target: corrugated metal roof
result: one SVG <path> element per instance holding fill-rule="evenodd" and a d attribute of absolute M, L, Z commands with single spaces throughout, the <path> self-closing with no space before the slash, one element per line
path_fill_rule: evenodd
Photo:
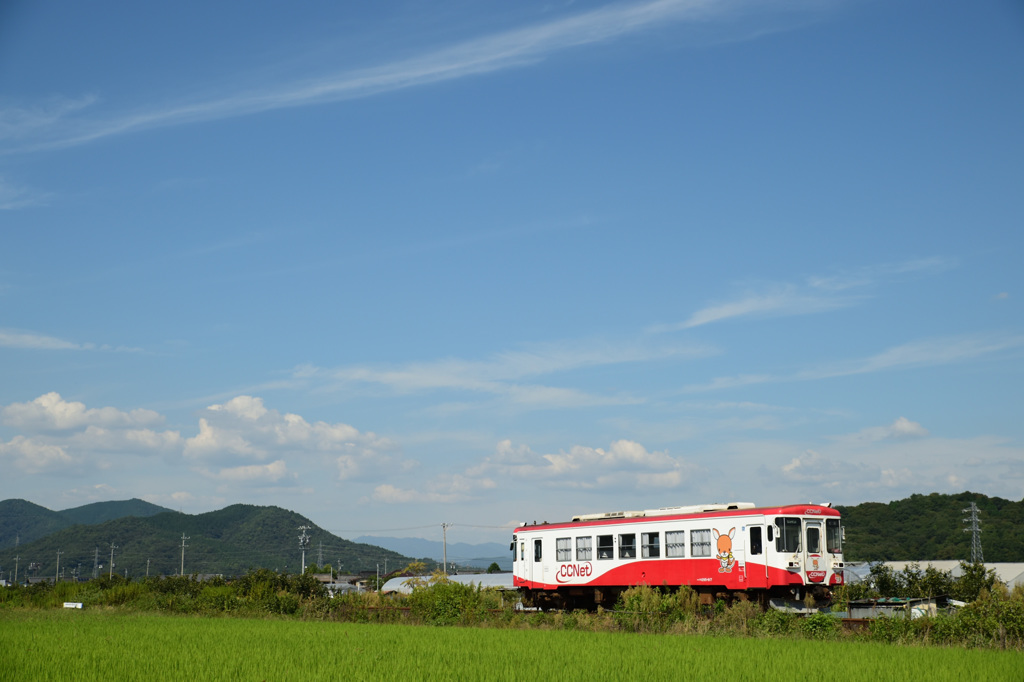
<path fill-rule="evenodd" d="M 485 574 L 467 574 L 449 575 L 448 579 L 453 582 L 474 586 L 478 585 L 482 588 L 513 589 L 512 579 L 513 573 L 499 573 Z M 396 593 L 408 594 L 412 592 L 412 587 L 407 583 L 418 580 L 427 583 L 432 577 L 431 575 L 411 577 L 407 576 L 389 579 L 381 588 L 381 592 L 388 593 Z"/>
<path fill-rule="evenodd" d="M 994 562 L 984 562 L 985 570 L 993 570 L 1000 581 L 1006 584 L 1011 588 L 1018 584 L 1024 585 L 1024 563 Z M 929 566 L 940 571 L 949 571 L 954 578 L 961 577 L 960 560 L 922 560 L 920 561 L 888 561 L 882 563 L 896 571 L 902 571 L 907 567 L 916 563 L 921 571 Z"/>

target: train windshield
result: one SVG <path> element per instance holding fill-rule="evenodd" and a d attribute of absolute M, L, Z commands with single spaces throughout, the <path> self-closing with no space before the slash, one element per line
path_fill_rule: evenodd
<path fill-rule="evenodd" d="M 814 525 L 813 526 L 809 525 L 807 529 L 807 551 L 812 554 L 818 554 L 821 552 L 820 545 L 820 526 Z"/>
<path fill-rule="evenodd" d="M 826 519 L 826 546 L 829 553 L 837 554 L 842 552 L 842 528 L 838 519 Z"/>
<path fill-rule="evenodd" d="M 775 517 L 775 523 L 779 532 L 776 538 L 776 551 L 780 552 L 795 553 L 800 551 L 801 519 L 797 517 Z"/>

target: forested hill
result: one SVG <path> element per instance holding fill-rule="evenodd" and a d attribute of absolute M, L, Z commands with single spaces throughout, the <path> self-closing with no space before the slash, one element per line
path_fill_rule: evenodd
<path fill-rule="evenodd" d="M 146 517 L 161 513 L 174 511 L 168 508 L 153 504 L 137 498 L 129 499 L 131 500 L 98 502 L 64 510 L 59 513 L 73 524 L 96 524 L 115 519 L 129 516 Z"/>
<path fill-rule="evenodd" d="M 18 544 L 30 543 L 61 529 L 77 524 L 94 524 L 129 516 L 144 517 L 173 510 L 138 499 L 98 502 L 60 511 L 54 511 L 28 501 L 19 499 L 0 500 L 0 548 L 14 547 Z"/>
<path fill-rule="evenodd" d="M 300 526 L 308 527 L 309 545 L 306 551 L 306 565 L 315 563 L 322 552 L 323 562 L 345 572 L 374 571 L 379 562 L 382 571 L 406 566 L 412 559 L 391 551 L 342 539 L 318 527 L 310 520 L 294 512 L 277 507 L 236 504 L 210 513 L 193 515 L 170 511 L 146 517 L 124 517 L 93 525 L 76 525 L 62 529 L 29 543 L 22 543 L 16 553 L 12 546 L 0 550 L 0 565 L 6 573 L 14 568 L 17 553 L 21 578 L 30 564 L 38 564 L 32 575 L 51 576 L 56 574 L 58 553 L 66 577 L 76 570 L 84 577 L 92 577 L 98 563 L 103 566 L 102 573 L 110 573 L 111 544 L 113 548 L 114 572 L 131 577 L 150 575 L 175 574 L 181 570 L 183 534 L 184 540 L 184 572 L 235 575 L 253 568 L 267 568 L 298 573 L 302 560 L 298 539 Z"/>
<path fill-rule="evenodd" d="M 1024 562 L 1024 501 L 1016 502 L 969 492 L 954 495 L 916 494 L 909 498 L 888 503 L 864 503 L 854 506 L 838 506 L 846 529 L 845 558 L 849 561 L 884 560 L 904 561 L 943 560 L 971 560 L 971 534 L 963 530 L 970 525 L 962 521 L 970 515 L 964 512 L 973 501 L 977 505 L 982 532 L 981 539 L 985 562 Z"/>
<path fill-rule="evenodd" d="M 10 499 L 0 501 L 0 549 L 15 547 L 18 543 L 23 544 L 28 543 L 71 525 L 70 521 L 59 513 L 22 499 Z"/>

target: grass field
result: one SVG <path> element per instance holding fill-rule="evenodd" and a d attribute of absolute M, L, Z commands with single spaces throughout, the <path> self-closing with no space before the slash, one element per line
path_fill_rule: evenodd
<path fill-rule="evenodd" d="M 898 647 L 869 643 L 559 631 L 352 624 L 295 620 L 192 617 L 95 611 L 44 611 L 0 610 L 0 680 L 292 680 L 672 680 L 695 679 L 737 682 L 812 679 L 875 682 L 917 680 L 1024 680 L 1024 653 L 1007 651 Z"/>

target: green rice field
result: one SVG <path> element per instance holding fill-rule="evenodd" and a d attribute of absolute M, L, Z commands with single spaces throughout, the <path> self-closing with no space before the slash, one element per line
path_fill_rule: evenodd
<path fill-rule="evenodd" d="M 0 610 L 0 680 L 323 680 L 672 680 L 695 679 L 740 681 L 805 680 L 862 680 L 874 682 L 917 680 L 1024 680 L 1024 656 L 1022 652 L 891 646 L 877 643 L 614 633 L 532 629 L 452 628 L 269 619 L 194 617 L 102 611 L 36 611 Z"/>

